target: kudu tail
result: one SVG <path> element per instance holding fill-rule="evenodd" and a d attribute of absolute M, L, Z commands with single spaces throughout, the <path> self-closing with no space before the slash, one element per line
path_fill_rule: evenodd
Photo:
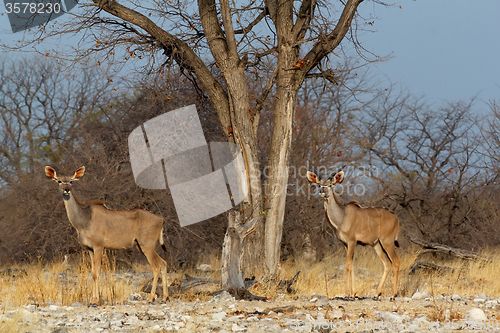
<path fill-rule="evenodd" d="M 400 230 L 399 223 L 399 219 L 398 217 L 397 227 L 396 238 L 395 236 L 394 244 L 396 248 L 401 248 L 401 247 L 398 241 L 398 235 Z"/>
<path fill-rule="evenodd" d="M 166 253 L 167 251 L 167 249 L 165 245 L 164 244 L 163 232 L 163 228 L 162 227 L 160 235 L 159 242 L 162 248 Z"/>

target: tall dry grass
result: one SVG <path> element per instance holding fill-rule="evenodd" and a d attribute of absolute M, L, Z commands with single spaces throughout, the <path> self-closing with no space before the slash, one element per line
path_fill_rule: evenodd
<path fill-rule="evenodd" d="M 63 261 L 44 263 L 37 259 L 33 260 L 28 264 L 19 265 L 0 270 L 5 273 L 0 277 L 0 302 L 4 310 L 23 305 L 33 305 L 46 306 L 52 304 L 64 306 L 68 306 L 76 302 L 88 304 L 92 295 L 92 280 L 89 256 L 82 253 L 78 259 L 71 263 Z M 117 277 L 115 258 L 106 251 L 103 256 L 99 283 L 101 298 L 105 304 L 114 304 L 122 302 L 134 291 L 129 283 Z"/>
<path fill-rule="evenodd" d="M 16 276 L 0 275 L 0 311 L 4 311 L 24 305 L 33 304 L 43 306 L 52 304 L 67 306 L 77 302 L 88 306 L 92 292 L 92 281 L 89 258 L 82 253 L 79 258 L 69 265 L 62 261 L 45 263 L 35 260 L 28 264 L 10 268 L 21 272 Z M 418 252 L 413 248 L 398 251 L 401 261 L 399 292 L 401 296 L 412 296 L 415 291 L 425 289 L 431 291 L 432 295 L 445 294 L 474 295 L 480 293 L 500 297 L 500 265 L 494 262 L 471 262 L 454 259 L 439 259 L 431 257 L 423 258 L 436 264 L 453 268 L 455 271 L 442 274 L 428 274 L 420 273 L 409 275 L 408 271 L 417 258 Z M 297 294 L 309 295 L 313 293 L 322 294 L 330 298 L 345 295 L 345 254 L 343 250 L 331 254 L 319 262 L 289 259 L 281 264 L 280 279 L 290 279 L 297 271 L 301 271 L 297 281 L 293 286 Z M 149 273 L 138 276 L 135 283 L 118 275 L 114 258 L 108 252 L 104 255 L 100 279 L 100 296 L 102 304 L 119 304 L 125 301 L 131 293 L 139 292 L 142 286 L 152 275 L 148 264 L 133 264 L 133 271 Z M 360 296 L 367 295 L 373 296 L 375 292 L 383 271 L 383 265 L 371 247 L 357 247 L 354 260 L 356 294 Z M 212 271 L 201 275 L 213 278 L 220 279 L 220 257 L 213 255 L 187 268 L 168 275 L 170 285 L 175 279 L 182 280 L 185 274 L 196 276 L 202 274 L 195 269 L 200 263 L 211 264 Z M 274 283 L 260 285 L 251 291 L 255 294 L 272 298 L 282 293 Z M 388 277 L 382 295 L 390 295 L 393 278 L 392 272 Z M 496 251 L 488 251 L 483 254 L 500 261 L 500 254 Z M 198 295 L 184 295 L 180 297 L 189 300 Z"/>
<path fill-rule="evenodd" d="M 401 261 L 399 280 L 399 296 L 411 296 L 418 290 L 428 290 L 434 295 L 444 294 L 475 295 L 482 293 L 491 296 L 500 297 L 500 264 L 500 252 L 493 250 L 483 251 L 483 255 L 493 258 L 493 262 L 479 262 L 428 255 L 419 258 L 419 251 L 413 247 L 397 251 Z M 305 260 L 288 260 L 282 263 L 281 278 L 290 279 L 297 271 L 301 271 L 297 282 L 293 285 L 299 294 L 309 295 L 313 293 L 320 294 L 330 297 L 341 296 L 345 295 L 345 251 L 341 250 L 326 257 L 320 262 L 312 262 Z M 374 296 L 383 271 L 383 265 L 373 249 L 368 246 L 364 247 L 358 246 L 354 257 L 355 291 L 357 296 Z M 414 274 L 407 274 L 416 260 L 422 260 L 454 269 L 444 273 L 435 273 L 418 272 Z M 383 295 L 390 295 L 393 281 L 393 275 L 392 270 L 384 284 Z M 269 296 L 274 297 L 277 291 L 268 290 Z"/>

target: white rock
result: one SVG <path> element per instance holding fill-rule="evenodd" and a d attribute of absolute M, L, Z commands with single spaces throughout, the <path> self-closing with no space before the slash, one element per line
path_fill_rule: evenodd
<path fill-rule="evenodd" d="M 499 305 L 499 304 L 497 300 L 489 300 L 491 301 L 486 301 L 486 306 L 485 304 L 486 309 L 495 309 L 500 306 Z"/>
<path fill-rule="evenodd" d="M 215 296 L 207 302 L 213 303 L 214 302 L 231 302 L 235 301 L 235 298 L 230 294 L 226 291 L 222 291 L 222 292 Z"/>
<path fill-rule="evenodd" d="M 240 322 L 244 316 L 245 315 L 235 315 L 237 316 L 232 316 L 227 319 L 227 321 L 232 322 Z"/>
<path fill-rule="evenodd" d="M 431 298 L 432 296 L 432 295 L 429 291 L 425 290 L 421 291 L 418 291 L 413 294 L 412 299 L 415 300 L 422 300 L 427 298 Z"/>
<path fill-rule="evenodd" d="M 487 301 L 483 298 L 474 298 L 473 301 L 474 303 L 483 304 Z"/>
<path fill-rule="evenodd" d="M 211 265 L 207 264 L 200 264 L 197 268 L 197 270 L 205 272 L 210 271 L 212 269 Z"/>
<path fill-rule="evenodd" d="M 151 309 L 147 311 L 147 313 L 150 321 L 151 320 L 165 320 L 166 318 L 164 311 Z"/>
<path fill-rule="evenodd" d="M 184 322 L 192 322 L 194 321 L 193 317 L 192 317 L 188 315 L 183 315 L 178 318 Z"/>
<path fill-rule="evenodd" d="M 141 301 L 142 299 L 142 295 L 139 293 L 133 293 L 128 296 L 128 300 L 131 301 Z"/>
<path fill-rule="evenodd" d="M 233 331 L 231 332 L 246 332 L 247 330 L 247 328 L 240 326 L 236 324 L 232 324 L 231 330 Z"/>
<path fill-rule="evenodd" d="M 225 313 L 227 312 L 222 311 L 217 313 L 212 314 L 211 319 L 211 320 L 216 321 L 221 321 L 225 319 L 227 314 Z"/>
<path fill-rule="evenodd" d="M 478 308 L 472 308 L 468 310 L 467 310 L 465 316 L 467 320 L 476 321 L 484 320 L 488 320 L 488 319 L 483 310 Z"/>
<path fill-rule="evenodd" d="M 319 307 L 323 307 L 328 305 L 329 303 L 329 302 L 328 298 L 322 298 L 315 304 Z"/>
<path fill-rule="evenodd" d="M 381 312 L 375 312 L 376 316 L 378 320 L 382 320 L 385 322 L 398 323 L 402 322 L 406 322 L 410 320 L 410 317 L 406 315 L 402 315 L 392 312 L 383 311 Z"/>
<path fill-rule="evenodd" d="M 344 312 L 340 310 L 334 310 L 329 316 L 330 319 L 342 319 L 344 315 Z"/>
<path fill-rule="evenodd" d="M 55 305 L 49 305 L 47 308 L 47 310 L 52 311 L 58 311 L 59 309 L 59 307 Z"/>
<path fill-rule="evenodd" d="M 458 301 L 462 300 L 462 297 L 461 296 L 457 294 L 453 294 L 452 296 L 451 294 L 451 300 L 454 301 Z"/>

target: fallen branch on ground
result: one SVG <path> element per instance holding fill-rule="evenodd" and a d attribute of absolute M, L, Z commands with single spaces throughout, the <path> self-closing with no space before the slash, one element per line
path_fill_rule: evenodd
<path fill-rule="evenodd" d="M 424 251 L 423 253 L 430 252 L 436 252 L 448 254 L 452 255 L 461 259 L 469 260 L 482 261 L 486 261 L 490 262 L 494 260 L 493 259 L 477 253 L 475 252 L 461 249 L 453 248 L 449 246 L 437 243 L 433 243 L 424 241 L 410 236 L 408 236 L 408 239 L 415 244 L 419 245 L 423 247 Z"/>

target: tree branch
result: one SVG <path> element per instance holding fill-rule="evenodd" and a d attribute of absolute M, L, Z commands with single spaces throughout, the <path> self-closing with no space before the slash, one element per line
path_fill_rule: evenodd
<path fill-rule="evenodd" d="M 250 23 L 247 27 L 234 31 L 234 34 L 245 34 L 252 30 L 252 28 L 260 22 L 268 13 L 267 9 L 265 8 L 263 8 L 262 12 L 255 18 L 253 22 Z"/>
<path fill-rule="evenodd" d="M 213 105 L 216 108 L 226 135 L 229 124 L 229 102 L 228 98 L 219 82 L 215 78 L 204 63 L 185 42 L 163 30 L 147 17 L 136 11 L 126 7 L 114 1 L 108 1 L 92 0 L 98 7 L 108 13 L 124 20 L 145 30 L 154 38 L 160 42 L 164 49 L 166 54 L 172 56 L 181 67 L 192 71 L 196 74 L 197 78 L 202 84 L 212 101 L 219 101 Z"/>
<path fill-rule="evenodd" d="M 318 65 L 321 60 L 338 46 L 345 36 L 349 29 L 352 21 L 356 13 L 357 8 L 363 0 L 348 0 L 346 4 L 339 20 L 333 31 L 325 38 L 320 38 L 308 53 L 305 58 L 306 59 L 305 66 L 303 70 L 304 74 L 306 74 L 313 68 Z"/>

